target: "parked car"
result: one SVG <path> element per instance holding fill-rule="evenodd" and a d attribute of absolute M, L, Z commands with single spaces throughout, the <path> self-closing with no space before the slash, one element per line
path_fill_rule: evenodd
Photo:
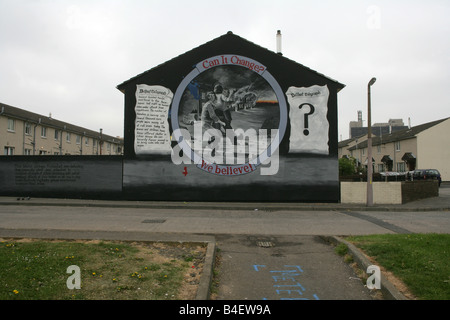
<path fill-rule="evenodd" d="M 413 177 L 414 180 L 438 180 L 438 184 L 440 187 L 441 183 L 441 176 L 440 172 L 436 169 L 417 169 L 419 170 L 414 170 Z"/>

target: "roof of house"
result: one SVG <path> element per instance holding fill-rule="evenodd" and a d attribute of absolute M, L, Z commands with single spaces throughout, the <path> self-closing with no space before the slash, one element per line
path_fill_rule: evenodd
<path fill-rule="evenodd" d="M 354 141 L 354 138 L 348 138 L 350 139 L 343 140 L 338 142 L 338 147 L 340 148 L 344 147 L 348 145 L 353 141 Z"/>
<path fill-rule="evenodd" d="M 356 141 L 361 138 L 367 136 L 367 133 L 366 133 L 353 137 L 354 138 L 349 138 L 345 140 L 340 141 L 338 144 L 338 148 L 342 148 L 348 146 L 352 142 L 356 140 Z"/>
<path fill-rule="evenodd" d="M 400 126 L 396 125 L 390 126 L 380 126 L 372 125 L 372 133 L 376 135 L 377 136 L 384 135 L 398 131 L 408 129 L 408 126 Z M 350 128 L 350 133 L 352 137 L 355 137 L 363 135 L 368 133 L 368 127 L 354 127 Z"/>
<path fill-rule="evenodd" d="M 414 137 L 421 132 L 439 124 L 449 119 L 450 117 L 442 119 L 426 123 L 409 128 L 402 130 L 394 132 L 390 134 L 379 136 L 375 136 L 372 140 L 372 145 L 374 146 L 387 143 L 393 142 L 410 139 Z M 367 147 L 367 139 L 358 144 L 358 146 L 354 146 L 348 149 L 350 150 L 354 150 L 357 148 L 359 149 Z"/>
<path fill-rule="evenodd" d="M 95 138 L 100 138 L 100 132 L 73 125 L 73 124 L 55 119 L 49 116 L 45 116 L 22 109 L 5 104 L 0 103 L 0 114 L 5 116 L 26 121 L 30 123 L 39 124 L 50 127 L 60 129 L 65 131 L 79 134 Z M 123 139 L 104 134 L 102 132 L 102 140 L 115 143 L 123 143 Z"/>
<path fill-rule="evenodd" d="M 264 51 L 269 54 L 273 54 L 275 57 L 283 59 L 287 62 L 293 63 L 307 71 L 308 71 L 317 75 L 336 85 L 339 91 L 346 86 L 341 83 L 303 65 L 297 62 L 287 58 L 280 54 L 263 47 L 241 37 L 234 34 L 230 31 L 225 34 L 203 44 L 191 50 L 177 56 L 159 65 L 152 68 L 125 81 L 117 86 L 120 91 L 124 92 L 124 86 L 157 69 L 166 65 L 170 64 L 174 61 L 179 59 L 202 48 L 214 46 L 214 44 L 219 42 L 226 41 L 234 41 L 235 44 L 239 43 L 243 45 L 251 45 Z"/>

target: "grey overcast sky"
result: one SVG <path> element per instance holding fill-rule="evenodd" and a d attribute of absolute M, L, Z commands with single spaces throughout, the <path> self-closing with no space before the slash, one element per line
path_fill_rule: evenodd
<path fill-rule="evenodd" d="M 123 122 L 124 96 L 115 86 L 132 77 L 224 34 L 229 31 L 270 50 L 276 51 L 276 32 L 281 29 L 283 55 L 346 85 L 338 95 L 339 137 L 345 140 L 349 135 L 349 122 L 357 119 L 357 110 L 363 110 L 363 119 L 367 120 L 367 84 L 373 76 L 378 79 L 372 88 L 372 123 L 386 122 L 390 119 L 402 119 L 407 126 L 409 118 L 412 126 L 450 116 L 450 97 L 448 87 L 450 83 L 450 0 L 417 1 L 359 0 L 276 0 L 226 0 L 222 1 L 142 0 L 0 0 L 0 102 L 45 115 L 51 113 L 54 118 L 96 130 L 103 128 L 104 133 L 123 137 Z"/>

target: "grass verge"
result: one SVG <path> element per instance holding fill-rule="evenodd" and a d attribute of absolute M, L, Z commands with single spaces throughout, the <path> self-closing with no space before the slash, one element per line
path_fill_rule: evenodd
<path fill-rule="evenodd" d="M 381 235 L 356 236 L 346 237 L 345 240 L 352 243 L 364 252 L 374 264 L 391 273 L 405 284 L 410 292 L 418 299 L 425 300 L 450 300 L 450 234 L 383 234 Z"/>
<path fill-rule="evenodd" d="M 206 247 L 202 244 L 161 243 L 93 241 L 48 241 L 28 239 L 1 239 L 0 244 L 0 300 L 67 300 L 71 299 L 86 300 L 126 300 L 130 299 L 143 300 L 177 300 L 194 299 L 202 270 Z M 68 278 L 74 275 L 73 271 L 68 274 L 68 268 L 73 265 L 78 266 L 80 270 L 81 289 L 69 289 L 67 283 Z"/>

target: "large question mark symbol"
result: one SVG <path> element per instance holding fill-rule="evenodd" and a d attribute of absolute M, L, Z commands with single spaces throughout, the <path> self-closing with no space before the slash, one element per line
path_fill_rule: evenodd
<path fill-rule="evenodd" d="M 308 124 L 308 116 L 314 113 L 315 109 L 313 105 L 309 103 L 304 103 L 300 105 L 299 108 L 300 110 L 304 105 L 308 105 L 310 108 L 310 112 L 304 114 L 304 132 L 303 130 L 304 135 L 309 135 Z"/>

